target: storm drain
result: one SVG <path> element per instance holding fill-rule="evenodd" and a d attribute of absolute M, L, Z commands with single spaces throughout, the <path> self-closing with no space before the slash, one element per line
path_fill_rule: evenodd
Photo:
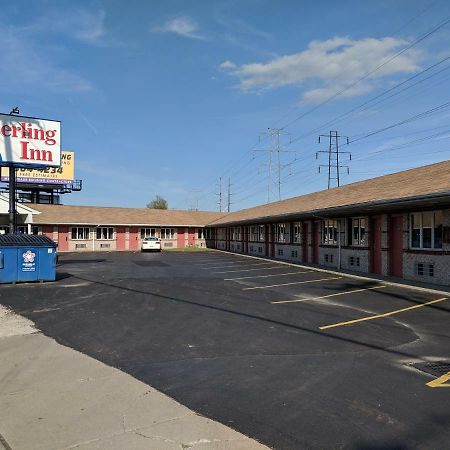
<path fill-rule="evenodd" d="M 167 264 L 162 262 L 156 261 L 134 261 L 134 264 L 144 267 L 165 267 L 169 265 Z"/>
<path fill-rule="evenodd" d="M 436 377 L 440 377 L 450 372 L 450 361 L 444 361 L 438 361 L 419 363 L 409 364 L 409 366 L 413 367 L 421 371 Z"/>

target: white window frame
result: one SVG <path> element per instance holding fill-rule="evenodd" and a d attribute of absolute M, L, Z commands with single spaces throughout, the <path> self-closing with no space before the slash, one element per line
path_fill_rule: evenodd
<path fill-rule="evenodd" d="M 258 228 L 258 241 L 260 242 L 264 242 L 265 240 L 265 225 L 259 225 Z"/>
<path fill-rule="evenodd" d="M 90 228 L 88 227 L 71 227 L 71 240 L 89 240 L 90 238 Z M 74 236 L 74 230 L 76 230 L 75 233 L 76 237 L 72 237 Z M 79 237 L 80 235 L 81 234 L 81 237 Z M 81 233 L 80 232 L 81 229 Z"/>
<path fill-rule="evenodd" d="M 293 225 L 293 243 L 301 243 L 302 241 L 302 226 L 301 222 L 295 222 Z"/>
<path fill-rule="evenodd" d="M 440 251 L 443 249 L 442 240 L 441 236 L 441 247 L 435 247 L 435 240 L 436 218 L 436 214 L 440 213 L 442 216 L 444 211 L 438 210 L 436 211 L 430 211 L 414 212 L 409 215 L 409 243 L 410 249 L 416 250 L 435 251 Z M 424 229 L 423 224 L 423 220 L 424 214 L 432 214 L 431 237 L 431 247 L 423 247 L 423 231 Z M 418 230 L 420 234 L 419 237 L 419 247 L 413 247 L 413 216 L 417 216 L 420 215 L 420 222 Z M 429 228 L 428 226 L 424 228 Z"/>
<path fill-rule="evenodd" d="M 115 236 L 114 237 L 115 233 L 114 227 L 101 226 L 96 228 L 96 240 L 105 240 L 110 241 L 114 240 Z M 99 236 L 100 233 L 100 238 Z"/>
<path fill-rule="evenodd" d="M 241 227 L 232 227 L 231 230 L 231 240 L 234 241 L 240 241 L 241 239 Z"/>
<path fill-rule="evenodd" d="M 322 221 L 322 245 L 337 245 L 338 226 L 337 228 L 338 220 L 336 219 L 328 219 Z"/>
<path fill-rule="evenodd" d="M 352 246 L 358 246 L 362 247 L 367 246 L 368 230 L 368 219 L 365 217 L 356 217 L 351 219 L 351 238 Z M 361 231 L 363 227 L 360 226 L 364 220 L 364 239 L 362 239 L 362 235 Z M 354 231 L 355 229 L 355 223 L 358 230 L 356 240 L 355 237 Z"/>
<path fill-rule="evenodd" d="M 175 239 L 175 229 L 173 228 L 161 228 L 160 232 L 161 240 L 170 240 Z"/>
<path fill-rule="evenodd" d="M 148 237 L 157 237 L 157 232 L 156 228 L 142 228 L 141 227 L 140 232 L 141 239 L 144 239 Z"/>
<path fill-rule="evenodd" d="M 289 243 L 290 241 L 290 224 L 288 223 L 277 223 L 276 226 L 276 242 L 279 243 Z"/>

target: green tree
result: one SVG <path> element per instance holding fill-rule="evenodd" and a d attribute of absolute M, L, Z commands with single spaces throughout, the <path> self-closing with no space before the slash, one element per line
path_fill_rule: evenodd
<path fill-rule="evenodd" d="M 156 195 L 154 199 L 146 205 L 147 208 L 152 209 L 168 209 L 168 202 L 164 198 L 159 195 Z"/>

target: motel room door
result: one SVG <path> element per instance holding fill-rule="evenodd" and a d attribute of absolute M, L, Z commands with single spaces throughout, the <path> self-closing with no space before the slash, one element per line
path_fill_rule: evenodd
<path fill-rule="evenodd" d="M 302 222 L 302 228 L 301 232 L 302 240 L 302 262 L 307 264 L 308 260 L 308 223 L 306 222 Z"/>
<path fill-rule="evenodd" d="M 389 224 L 389 275 L 393 276 L 402 277 L 403 275 L 403 216 L 391 216 Z"/>
<path fill-rule="evenodd" d="M 119 227 L 117 228 L 116 239 L 117 237 L 116 246 L 117 250 L 125 250 L 126 248 L 125 231 L 125 227 Z"/>
<path fill-rule="evenodd" d="M 372 273 L 381 274 L 382 272 L 382 239 L 381 220 L 381 216 L 376 216 L 371 218 L 370 225 L 370 233 L 371 237 L 370 250 L 370 270 Z"/>
<path fill-rule="evenodd" d="M 136 227 L 130 227 L 129 232 L 129 250 L 136 251 L 134 250 L 138 250 L 138 228 Z"/>
<path fill-rule="evenodd" d="M 319 231 L 318 222 L 314 221 L 312 223 L 312 263 L 314 264 L 318 264 L 319 260 Z"/>
<path fill-rule="evenodd" d="M 177 248 L 185 248 L 185 228 L 178 228 L 177 231 Z"/>
<path fill-rule="evenodd" d="M 65 226 L 60 226 L 58 229 L 58 250 L 61 251 L 67 251 L 69 247 L 68 245 L 68 241 L 69 227 Z"/>
<path fill-rule="evenodd" d="M 195 247 L 195 228 L 189 228 L 188 231 L 188 242 L 189 246 Z"/>

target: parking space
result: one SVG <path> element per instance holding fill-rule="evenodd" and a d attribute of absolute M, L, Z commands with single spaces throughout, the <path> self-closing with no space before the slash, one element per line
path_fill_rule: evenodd
<path fill-rule="evenodd" d="M 61 255 L 60 280 L 54 284 L 1 287 L 0 301 L 36 322 L 39 328 L 63 343 L 123 370 L 159 389 L 202 414 L 220 421 L 277 449 L 310 448 L 385 448 L 388 442 L 391 448 L 444 448 L 450 438 L 449 389 L 430 389 L 448 385 L 447 375 L 419 370 L 417 363 L 440 362 L 443 368 L 450 358 L 449 299 L 443 294 L 414 290 L 381 282 L 217 251 L 191 252 L 172 251 L 159 254 L 124 253 L 77 255 Z"/>

